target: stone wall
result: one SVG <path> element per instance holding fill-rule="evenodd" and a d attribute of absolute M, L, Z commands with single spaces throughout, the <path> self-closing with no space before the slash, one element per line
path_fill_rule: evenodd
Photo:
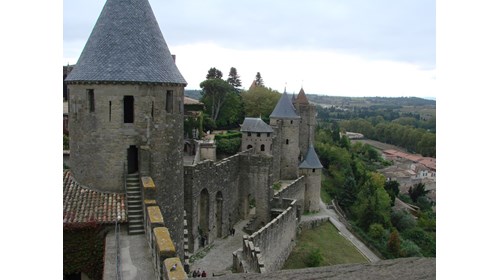
<path fill-rule="evenodd" d="M 268 155 L 272 155 L 272 149 L 273 137 L 272 133 L 260 132 L 242 132 L 242 139 L 241 150 L 244 151 L 248 149 L 253 148 L 256 153 L 264 153 Z"/>
<path fill-rule="evenodd" d="M 305 187 L 306 178 L 303 176 L 301 176 L 287 186 L 283 188 L 278 192 L 274 194 L 274 198 L 277 199 L 281 200 L 285 198 L 290 199 L 294 199 L 296 200 L 297 208 L 301 214 L 303 213 L 304 209 Z"/>
<path fill-rule="evenodd" d="M 243 248 L 233 254 L 233 266 L 239 272 L 250 272 L 265 273 L 280 270 L 291 252 L 293 248 L 296 236 L 297 222 L 296 200 L 282 199 L 284 209 L 286 205 L 286 210 L 259 230 L 250 236 L 244 236 L 243 243 Z"/>
<path fill-rule="evenodd" d="M 141 184 L 145 199 L 143 202 L 143 206 L 145 218 L 145 235 L 152 257 L 155 275 L 157 280 L 180 279 L 187 279 L 188 277 L 178 256 L 175 245 L 168 228 L 164 226 L 163 219 L 159 206 L 155 204 L 155 201 L 150 199 L 150 198 L 155 196 L 154 192 L 157 192 L 155 185 L 151 177 L 142 177 Z M 171 271 L 171 268 L 174 263 L 177 264 L 175 270 Z"/>
<path fill-rule="evenodd" d="M 307 153 L 309 146 L 314 143 L 315 130 L 316 124 L 316 110 L 315 105 L 307 104 L 296 104 L 297 112 L 301 117 L 299 128 L 299 143 L 300 153 L 301 159 L 305 157 Z"/>
<path fill-rule="evenodd" d="M 195 165 L 191 166 L 185 166 L 184 173 L 184 178 L 185 205 L 188 231 L 189 247 L 190 251 L 194 252 L 200 248 L 202 235 L 206 235 L 205 244 L 212 242 L 215 238 L 227 236 L 231 227 L 239 220 L 239 214 L 240 210 L 238 192 L 239 194 L 239 180 L 240 174 L 239 170 L 240 162 L 239 155 L 235 155 L 216 163 L 210 160 L 202 161 Z M 208 202 L 208 211 L 200 209 L 202 204 Z M 207 201 L 202 201 L 202 192 L 208 195 Z M 206 223 L 206 227 L 200 224 L 201 219 L 207 219 Z"/>

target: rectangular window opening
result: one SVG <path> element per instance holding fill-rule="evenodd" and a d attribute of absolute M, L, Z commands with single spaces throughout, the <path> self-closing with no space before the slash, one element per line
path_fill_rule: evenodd
<path fill-rule="evenodd" d="M 111 122 L 111 113 L 112 103 L 113 102 L 109 101 L 109 122 Z"/>
<path fill-rule="evenodd" d="M 154 101 L 152 101 L 151 112 L 151 120 L 154 121 Z"/>
<path fill-rule="evenodd" d="M 94 90 L 92 89 L 87 89 L 87 93 L 88 103 L 89 112 L 95 112 L 95 103 Z"/>
<path fill-rule="evenodd" d="M 168 90 L 166 94 L 166 109 L 167 113 L 173 113 L 173 92 L 172 90 Z"/>
<path fill-rule="evenodd" d="M 132 96 L 124 96 L 124 123 L 133 123 L 134 121 L 134 97 Z"/>

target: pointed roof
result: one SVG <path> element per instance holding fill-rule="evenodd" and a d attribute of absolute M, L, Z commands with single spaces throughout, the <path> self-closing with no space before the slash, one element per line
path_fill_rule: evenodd
<path fill-rule="evenodd" d="M 312 145 L 310 145 L 304 160 L 302 162 L 299 166 L 299 168 L 308 169 L 316 169 L 323 168 L 323 167 Z"/>
<path fill-rule="evenodd" d="M 294 104 L 309 104 L 308 100 L 302 87 L 299 93 L 295 99 L 294 102 Z"/>
<path fill-rule="evenodd" d="M 291 100 L 285 91 L 278 102 L 270 116 L 270 118 L 291 119 L 300 119 L 300 117 L 296 112 Z"/>
<path fill-rule="evenodd" d="M 257 86 L 256 82 L 254 79 L 250 87 L 249 86 L 249 90 L 252 90 L 256 88 Z"/>
<path fill-rule="evenodd" d="M 254 118 L 246 117 L 244 120 L 243 124 L 241 126 L 241 131 L 244 132 L 259 132 L 268 133 L 266 132 L 272 133 L 273 129 L 261 119 L 259 118 Z"/>
<path fill-rule="evenodd" d="M 137 82 L 187 84 L 176 65 L 165 41 L 148 0 L 107 0 L 75 67 L 65 80 L 71 82 Z"/>

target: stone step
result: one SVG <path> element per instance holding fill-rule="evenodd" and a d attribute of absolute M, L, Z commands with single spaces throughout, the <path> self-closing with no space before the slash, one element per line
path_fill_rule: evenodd
<path fill-rule="evenodd" d="M 128 219 L 129 221 L 136 220 L 134 221 L 140 220 L 142 223 L 143 219 L 143 216 L 140 214 L 130 214 L 129 212 Z"/>
<path fill-rule="evenodd" d="M 128 227 L 130 229 L 144 229 L 144 227 L 142 223 L 138 223 L 130 224 L 130 221 Z"/>
<path fill-rule="evenodd" d="M 129 211 L 132 210 L 141 210 L 142 212 L 142 204 L 141 204 L 139 200 L 139 202 L 135 201 L 130 201 L 127 203 L 127 207 Z"/>
<path fill-rule="evenodd" d="M 144 229 L 129 229 L 128 234 L 131 235 L 135 235 L 144 234 L 145 230 L 144 232 Z"/>

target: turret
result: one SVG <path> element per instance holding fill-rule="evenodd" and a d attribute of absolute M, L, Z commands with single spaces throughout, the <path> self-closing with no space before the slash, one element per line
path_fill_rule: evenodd
<path fill-rule="evenodd" d="M 305 176 L 306 179 L 305 184 L 304 209 L 311 212 L 315 211 L 319 211 L 320 196 L 321 182 L 321 173 L 323 167 L 312 145 L 310 145 L 308 150 L 304 159 L 299 166 L 300 174 L 301 175 Z"/>
<path fill-rule="evenodd" d="M 69 127 L 72 173 L 79 183 L 93 189 L 108 192 L 125 192 L 125 177 L 129 174 L 138 173 L 151 176 L 157 187 L 157 201 L 164 217 L 168 217 L 166 223 L 171 232 L 179 254 L 183 255 L 183 180 L 183 161 L 182 157 L 183 133 L 183 102 L 184 88 L 187 84 L 174 62 L 148 0 L 108 0 L 105 5 L 84 48 L 76 65 L 66 79 L 69 90 Z"/>
<path fill-rule="evenodd" d="M 246 117 L 241 127 L 242 137 L 242 142 L 241 149 L 242 151 L 253 148 L 256 153 L 271 155 L 273 131 L 273 129 L 260 118 L 252 118 Z"/>
<path fill-rule="evenodd" d="M 270 116 L 270 124 L 274 129 L 276 136 L 276 144 L 280 150 L 280 174 L 279 179 L 285 179 L 285 180 L 297 178 L 298 174 L 299 152 L 299 129 L 300 117 L 296 112 L 290 98 L 285 91 L 278 102 Z"/>
<path fill-rule="evenodd" d="M 313 144 L 315 139 L 316 115 L 316 109 L 314 105 L 309 102 L 302 87 L 299 93 L 293 102 L 295 108 L 297 113 L 301 118 L 299 129 L 299 138 L 300 158 L 303 159 L 308 150 L 309 146 Z"/>

